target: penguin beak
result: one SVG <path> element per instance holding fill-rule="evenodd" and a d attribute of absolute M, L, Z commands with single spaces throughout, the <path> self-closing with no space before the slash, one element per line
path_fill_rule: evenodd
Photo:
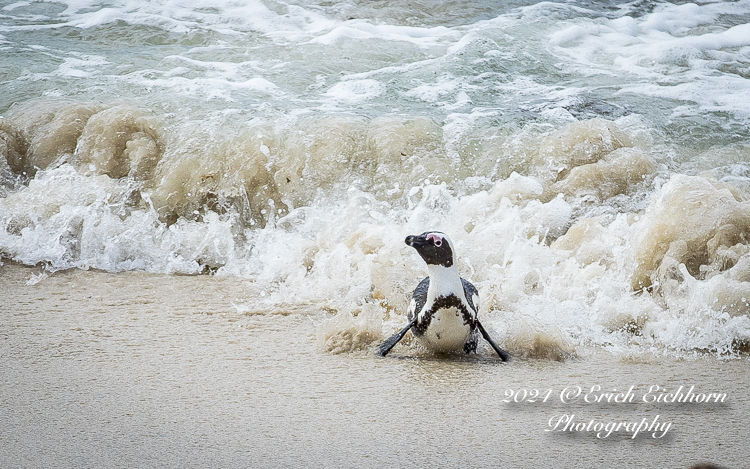
<path fill-rule="evenodd" d="M 410 235 L 405 238 L 405 244 L 415 248 L 421 247 L 427 245 L 427 240 L 424 236 L 420 235 Z"/>

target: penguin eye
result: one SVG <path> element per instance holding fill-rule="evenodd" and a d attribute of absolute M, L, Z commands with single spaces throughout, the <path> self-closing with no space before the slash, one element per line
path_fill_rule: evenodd
<path fill-rule="evenodd" d="M 432 241 L 434 246 L 438 248 L 442 246 L 443 241 L 441 237 L 440 237 L 436 235 L 432 234 L 427 236 L 427 239 Z"/>

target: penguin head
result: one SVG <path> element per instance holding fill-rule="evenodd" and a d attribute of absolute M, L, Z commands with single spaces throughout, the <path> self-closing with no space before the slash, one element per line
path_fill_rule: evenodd
<path fill-rule="evenodd" d="M 406 237 L 405 243 L 416 250 L 428 265 L 437 265 L 445 267 L 451 267 L 454 263 L 454 256 L 452 243 L 450 239 L 446 234 L 436 231 L 425 232 L 419 235 L 411 235 Z"/>

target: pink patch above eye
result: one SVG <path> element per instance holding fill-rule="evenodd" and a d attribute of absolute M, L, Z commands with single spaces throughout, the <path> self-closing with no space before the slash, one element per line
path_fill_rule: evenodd
<path fill-rule="evenodd" d="M 442 238 L 437 235 L 433 234 L 431 234 L 426 237 L 427 240 L 431 240 L 436 247 L 440 247 L 441 246 L 443 241 Z"/>

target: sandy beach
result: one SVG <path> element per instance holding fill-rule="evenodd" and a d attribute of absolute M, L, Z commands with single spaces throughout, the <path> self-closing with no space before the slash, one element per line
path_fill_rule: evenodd
<path fill-rule="evenodd" d="M 672 360 L 646 356 L 621 358 L 595 349 L 579 350 L 579 357 L 565 362 L 521 358 L 504 365 L 486 351 L 475 358 L 433 357 L 406 349 L 382 359 L 369 350 L 338 354 L 323 353 L 315 337 L 326 313 L 313 309 L 303 314 L 239 314 L 233 304 L 245 300 L 249 282 L 231 278 L 67 271 L 39 279 L 40 269 L 6 264 L 0 270 L 4 288 L 0 293 L 2 366 L 0 370 L 0 466 L 11 467 L 392 467 L 411 465 L 422 467 L 685 467 L 706 460 L 728 467 L 743 467 L 750 453 L 745 440 L 750 399 L 747 392 L 747 359 L 723 360 L 707 357 Z M 679 386 L 726 394 L 725 403 L 647 403 L 642 401 L 653 384 L 674 392 Z M 642 431 L 635 437 L 623 427 L 604 438 L 591 430 L 599 423 L 652 421 L 658 416 L 657 424 L 672 423 L 667 432 Z M 580 386 L 589 401 L 606 392 L 625 392 L 633 385 L 633 403 L 562 401 L 560 393 Z M 569 414 L 591 429 L 554 430 L 550 420 Z M 535 389 L 542 393 L 534 403 L 519 393 Z M 602 392 L 590 392 L 598 384 Z"/>

